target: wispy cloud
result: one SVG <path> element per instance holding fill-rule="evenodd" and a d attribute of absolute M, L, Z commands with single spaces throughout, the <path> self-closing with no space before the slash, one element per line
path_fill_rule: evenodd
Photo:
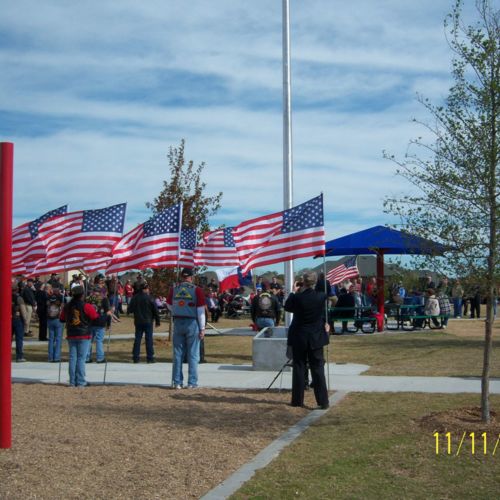
<path fill-rule="evenodd" d="M 224 191 L 223 208 L 212 223 L 236 224 L 245 218 L 282 209 L 282 91 L 281 2 L 218 0 L 161 1 L 73 2 L 21 0 L 3 5 L 0 20 L 0 138 L 16 142 L 14 225 L 21 223 L 53 207 L 68 203 L 71 209 L 93 208 L 128 201 L 127 223 L 131 227 L 149 216 L 144 203 L 156 197 L 169 173 L 166 152 L 186 137 L 188 158 L 206 163 L 204 175 L 209 193 Z M 442 21 L 452 2 L 424 0 L 417 3 L 392 0 L 345 2 L 334 0 L 311 0 L 307 2 L 291 2 L 294 172 L 294 194 L 297 204 L 324 191 L 328 234 L 332 239 L 349 231 L 389 221 L 381 208 L 384 196 L 410 188 L 394 175 L 394 165 L 382 159 L 382 149 L 403 153 L 409 139 L 419 133 L 410 119 L 424 112 L 415 99 L 416 91 L 440 101 L 450 85 L 450 52 L 444 37 Z"/>

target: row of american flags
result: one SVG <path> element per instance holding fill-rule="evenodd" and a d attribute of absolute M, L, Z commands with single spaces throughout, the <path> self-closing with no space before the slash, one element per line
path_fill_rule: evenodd
<path fill-rule="evenodd" d="M 14 229 L 13 233 L 12 270 L 13 274 L 33 275 L 60 272 L 71 269 L 81 269 L 87 272 L 104 270 L 108 273 L 116 273 L 134 269 L 172 267 L 209 267 L 238 266 L 244 274 L 254 268 L 304 257 L 323 255 L 325 248 L 323 198 L 321 194 L 305 203 L 283 211 L 245 221 L 236 226 L 219 229 L 205 233 L 198 243 L 196 228 L 182 227 L 182 202 L 161 211 L 124 235 L 126 203 L 100 209 L 68 212 L 66 204 Z"/>

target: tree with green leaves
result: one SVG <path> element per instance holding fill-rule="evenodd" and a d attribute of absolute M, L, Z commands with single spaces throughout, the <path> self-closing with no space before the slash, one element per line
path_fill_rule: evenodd
<path fill-rule="evenodd" d="M 483 292 L 487 297 L 481 403 L 483 421 L 488 422 L 490 418 L 489 389 L 490 358 L 492 346 L 493 302 L 496 298 L 496 281 L 499 275 L 499 219 L 500 213 L 499 154 L 500 78 L 500 13 L 489 0 L 476 0 L 477 21 L 468 25 L 463 21 L 462 0 L 457 0 L 445 23 L 448 42 L 453 52 L 452 71 L 454 82 L 444 103 L 436 105 L 421 96 L 417 97 L 432 117 L 430 122 L 416 122 L 425 128 L 428 139 L 419 138 L 410 142 L 406 156 L 402 160 L 389 156 L 398 166 L 397 173 L 412 183 L 413 194 L 387 199 L 385 205 L 388 212 L 399 215 L 404 227 L 413 233 L 444 243 L 450 248 L 449 258 L 441 263 L 443 271 L 459 276 L 474 275 L 484 283 Z"/>
<path fill-rule="evenodd" d="M 221 206 L 222 191 L 210 197 L 205 195 L 206 185 L 201 178 L 205 163 L 200 163 L 196 168 L 193 161 L 185 159 L 185 141 L 183 138 L 178 148 L 170 147 L 167 155 L 170 173 L 169 179 L 163 182 L 163 189 L 153 202 L 145 204 L 155 214 L 179 202 L 183 203 L 182 226 L 195 229 L 199 240 L 204 233 L 210 229 L 208 218 L 217 213 Z M 156 293 L 166 294 L 168 286 L 175 280 L 176 275 L 173 269 L 167 268 L 163 269 L 155 269 L 152 274 L 151 281 Z"/>

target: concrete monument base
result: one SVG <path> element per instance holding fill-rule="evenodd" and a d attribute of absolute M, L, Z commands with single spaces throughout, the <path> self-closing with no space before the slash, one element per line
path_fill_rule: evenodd
<path fill-rule="evenodd" d="M 268 336 L 270 332 L 268 328 L 261 330 L 253 339 L 253 370 L 264 371 L 279 371 L 287 361 L 286 353 L 287 347 L 287 329 L 283 326 L 272 328 L 272 335 Z M 286 367 L 285 370 L 289 371 L 291 367 Z"/>

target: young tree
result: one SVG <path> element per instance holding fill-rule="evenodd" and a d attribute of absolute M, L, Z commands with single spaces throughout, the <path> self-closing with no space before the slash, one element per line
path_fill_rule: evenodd
<path fill-rule="evenodd" d="M 196 229 L 198 240 L 209 228 L 208 218 L 216 213 L 221 207 L 222 191 L 213 196 L 205 196 L 206 183 L 201 180 L 201 175 L 205 165 L 204 161 L 195 167 L 192 160 L 188 161 L 185 158 L 185 142 L 183 138 L 178 148 L 170 147 L 167 155 L 170 169 L 170 178 L 164 181 L 162 190 L 152 203 L 145 203 L 155 214 L 166 208 L 179 202 L 183 202 L 183 210 L 182 221 L 183 227 Z M 157 293 L 166 294 L 169 284 L 175 280 L 176 274 L 175 269 L 154 269 L 151 280 L 152 285 Z"/>
<path fill-rule="evenodd" d="M 454 83 L 444 104 L 435 106 L 428 99 L 418 98 L 432 116 L 432 123 L 420 123 L 435 140 L 431 144 L 421 138 L 411 141 L 407 154 L 402 161 L 389 157 L 399 165 L 397 172 L 413 185 L 414 194 L 385 200 L 386 211 L 400 215 L 404 226 L 412 232 L 448 245 L 452 250 L 446 263 L 447 271 L 460 275 L 474 274 L 484 279 L 487 298 L 481 403 L 483 421 L 488 422 L 490 417 L 489 389 L 490 358 L 492 346 L 493 304 L 495 297 L 495 280 L 499 273 L 499 151 L 500 73 L 500 11 L 494 9 L 489 0 L 476 0 L 476 7 L 479 20 L 474 24 L 465 25 L 462 18 L 462 0 L 457 0 L 445 23 L 449 44 L 454 53 L 452 68 Z"/>

